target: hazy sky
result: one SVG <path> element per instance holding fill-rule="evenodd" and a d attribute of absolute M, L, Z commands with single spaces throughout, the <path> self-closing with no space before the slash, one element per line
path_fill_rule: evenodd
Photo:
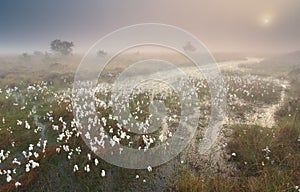
<path fill-rule="evenodd" d="M 21 1 L 11 0 L 0 0 L 0 53 L 17 52 L 31 52 L 35 50 L 49 51 L 50 41 L 56 39 L 69 40 L 75 42 L 75 51 L 85 51 L 96 41 L 104 35 L 117 29 L 128 25 L 146 22 L 154 22 L 174 25 L 184 29 L 196 35 L 212 51 L 237 51 L 241 52 L 256 51 L 282 51 L 286 52 L 300 49 L 300 0 L 212 0 L 208 1 L 200 0 L 130 0 L 108 0 L 104 1 L 94 0 L 81 1 L 77 0 L 54 0 L 50 1 L 32 0 Z"/>

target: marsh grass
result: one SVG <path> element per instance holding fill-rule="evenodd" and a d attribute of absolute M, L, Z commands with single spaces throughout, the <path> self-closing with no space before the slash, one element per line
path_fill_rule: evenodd
<path fill-rule="evenodd" d="M 229 158 L 229 163 L 233 163 L 237 169 L 234 173 L 234 175 L 222 175 L 208 176 L 204 173 L 200 173 L 200 176 L 196 176 L 192 173 L 186 175 L 176 184 L 174 189 L 177 191 L 258 191 L 296 191 L 295 186 L 299 186 L 300 182 L 300 142 L 299 138 L 300 134 L 300 126 L 299 121 L 294 120 L 282 127 L 276 128 L 266 128 L 258 126 L 253 126 L 237 125 L 232 128 L 233 132 L 228 143 L 227 149 L 230 154 L 236 153 Z"/>
<path fill-rule="evenodd" d="M 156 182 L 153 178 L 160 174 L 164 177 L 169 177 L 155 169 L 150 173 L 145 170 L 130 170 L 113 166 L 99 159 L 99 165 L 95 166 L 93 162 L 97 157 L 92 153 L 80 137 L 73 137 L 69 140 L 57 142 L 57 137 L 63 130 L 63 124 L 58 120 L 61 116 L 67 125 L 67 129 L 72 129 L 71 124 L 73 117 L 72 112 L 66 109 L 70 107 L 70 100 L 54 101 L 52 93 L 57 93 L 70 87 L 72 80 L 72 71 L 62 69 L 62 71 L 54 70 L 49 74 L 48 68 L 43 68 L 39 73 L 21 74 L 28 69 L 24 67 L 17 71 L 13 71 L 1 79 L 0 87 L 5 88 L 18 86 L 22 92 L 28 85 L 41 82 L 51 82 L 48 87 L 49 91 L 41 93 L 29 92 L 24 94 L 28 103 L 27 109 L 20 110 L 20 106 L 11 105 L 16 101 L 11 97 L 6 99 L 4 94 L 0 94 L 0 121 L 5 115 L 6 121 L 5 125 L 0 122 L 0 142 L 1 149 L 10 149 L 13 154 L 20 154 L 31 143 L 37 143 L 40 133 L 34 133 L 33 117 L 27 116 L 34 104 L 38 106 L 37 111 L 40 120 L 46 125 L 48 144 L 45 153 L 41 153 L 40 157 L 36 160 L 40 163 L 40 167 L 25 174 L 24 167 L 11 166 L 6 168 L 20 168 L 17 177 L 22 184 L 20 191 L 128 191 L 132 189 L 141 189 L 139 191 L 156 190 L 150 186 Z M 299 144 L 300 128 L 299 105 L 293 104 L 289 111 L 287 102 L 277 114 L 278 127 L 270 128 L 255 126 L 237 125 L 233 126 L 226 151 L 230 154 L 235 152 L 236 156 L 231 156 L 228 160 L 228 164 L 233 164 L 236 169 L 232 173 L 209 175 L 199 169 L 196 174 L 189 166 L 181 167 L 177 164 L 173 168 L 177 174 L 171 180 L 176 180 L 175 184 L 170 184 L 169 188 L 161 189 L 167 191 L 295 191 L 295 186 L 300 184 L 300 148 Z M 258 78 L 248 82 L 246 76 L 244 80 L 236 74 L 231 74 L 227 86 L 230 95 L 235 95 L 248 105 L 244 106 L 229 103 L 229 107 L 236 106 L 228 110 L 230 113 L 240 116 L 263 104 L 273 104 L 279 101 L 281 88 L 272 83 Z M 137 100 L 145 103 L 139 107 L 144 108 L 145 113 L 138 114 L 140 120 L 145 120 L 148 115 L 146 102 L 149 98 L 139 95 L 131 105 L 131 112 L 135 112 Z M 56 149 L 67 143 L 72 148 L 81 147 L 82 153 L 72 155 L 72 159 L 67 159 L 68 153 L 64 151 L 57 153 Z M 179 114 L 178 100 L 170 97 L 165 99 L 165 104 L 169 109 L 169 115 Z M 13 183 L 7 183 L 4 174 L 0 178 L 0 191 L 17 191 Z M 209 88 L 199 87 L 198 92 L 198 97 L 200 101 L 210 100 Z M 24 129 L 24 125 L 16 126 L 16 120 L 27 120 L 32 126 L 31 130 Z M 299 85 L 295 79 L 291 93 L 295 99 L 299 96 Z M 45 114 L 52 110 L 53 122 L 48 121 Z M 108 108 L 105 112 L 100 110 L 101 114 L 107 118 L 112 111 Z M 91 167 L 91 172 L 87 173 L 82 168 L 88 163 Z M 108 177 L 102 178 L 101 173 L 102 168 L 106 170 Z M 116 127 L 116 121 L 110 121 L 107 126 Z M 76 163 L 79 167 L 78 172 L 74 173 L 73 167 Z M 52 124 L 59 125 L 59 130 L 52 130 Z M 106 101 L 110 94 L 105 94 L 102 99 Z M 87 154 L 91 154 L 92 161 L 87 160 Z M 15 147 L 11 149 L 11 143 L 15 140 Z M 12 163 L 8 161 L 0 166 L 5 166 Z M 145 178 L 147 180 L 146 184 L 141 181 Z M 135 179 L 138 173 L 141 179 Z M 205 110 L 209 111 L 209 107 L 205 106 Z M 249 94 L 243 91 L 249 89 Z M 139 147 L 138 143 L 133 147 Z M 36 101 L 33 97 L 37 96 Z"/>

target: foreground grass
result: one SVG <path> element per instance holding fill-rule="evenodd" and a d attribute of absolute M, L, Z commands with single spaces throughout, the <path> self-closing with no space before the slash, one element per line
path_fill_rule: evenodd
<path fill-rule="evenodd" d="M 0 99 L 0 121 L 5 115 L 6 123 L 0 125 L 0 147 L 6 150 L 10 149 L 12 153 L 19 153 L 28 148 L 29 143 L 37 143 L 40 133 L 35 133 L 31 130 L 25 130 L 24 125 L 16 126 L 17 119 L 26 120 L 35 128 L 32 117 L 27 116 L 34 104 L 38 106 L 37 113 L 42 121 L 47 125 L 48 145 L 46 152 L 37 159 L 41 166 L 28 173 L 24 173 L 24 166 L 19 168 L 23 170 L 17 175 L 22 184 L 21 188 L 16 188 L 13 183 L 6 183 L 6 175 L 0 176 L 0 191 L 14 191 L 18 190 L 25 191 L 130 191 L 134 189 L 141 191 L 157 190 L 159 188 L 151 188 L 154 184 L 153 178 L 169 176 L 164 172 L 160 173 L 154 169 L 153 172 L 123 169 L 111 165 L 100 160 L 97 168 L 93 163 L 96 158 L 80 138 L 72 139 L 65 143 L 56 141 L 58 134 L 62 132 L 62 124 L 59 120 L 60 116 L 67 124 L 67 129 L 71 129 L 72 114 L 66 110 L 69 103 L 63 102 L 59 104 L 47 99 L 50 95 L 39 93 L 37 100 L 33 101 L 34 93 L 29 92 L 27 96 L 28 104 L 26 109 L 20 111 L 20 106 L 12 105 L 16 101 L 11 98 L 6 99 L 3 95 Z M 177 182 L 169 188 L 159 190 L 174 191 L 296 191 L 295 186 L 300 186 L 300 143 L 299 139 L 300 131 L 299 115 L 297 106 L 293 102 L 292 109 L 288 103 L 277 113 L 279 128 L 270 129 L 256 126 L 235 125 L 232 129 L 232 133 L 228 143 L 227 150 L 231 156 L 228 163 L 234 165 L 236 169 L 233 174 L 208 176 L 204 171 L 194 172 L 189 166 L 176 176 Z M 229 95 L 234 95 L 233 101 L 240 100 L 260 106 L 264 104 L 272 104 L 277 102 L 280 96 L 280 88 L 271 83 L 259 80 L 246 82 L 247 78 L 233 76 L 228 87 Z M 57 92 L 68 87 L 69 75 L 50 75 L 40 78 L 46 81 L 55 79 L 51 84 L 51 92 Z M 12 77 L 10 82 L 6 77 L 6 81 L 0 82 L 1 87 L 12 87 L 17 86 L 22 90 L 29 84 L 36 81 L 37 77 L 25 78 L 16 85 L 15 81 L 16 77 Z M 72 150 L 80 145 L 82 153 L 73 155 L 71 160 L 68 160 L 68 153 L 62 151 L 58 154 L 56 150 L 63 144 L 68 144 Z M 239 107 L 235 102 L 229 103 L 232 113 L 243 113 L 250 110 L 250 105 Z M 43 118 L 48 111 L 53 111 L 54 122 L 49 122 Z M 199 99 L 204 98 L 208 94 L 207 89 L 202 88 L 199 95 Z M 177 106 L 172 103 L 166 104 L 174 114 Z M 51 124 L 59 125 L 59 130 L 55 131 L 51 129 Z M 92 172 L 87 173 L 84 168 L 89 163 Z M 75 164 L 79 165 L 80 169 L 76 174 L 73 170 Z M 106 169 L 107 177 L 100 176 L 102 169 Z M 143 121 L 148 113 L 143 114 L 137 114 Z M 92 161 L 88 161 L 88 154 L 91 154 Z M 293 95 L 300 95 L 294 90 Z M 8 167 L 9 169 L 18 168 L 15 164 L 15 167 Z M 16 146 L 11 149 L 12 142 Z M 247 93 L 243 90 L 252 90 Z M 143 178 L 148 182 L 144 184 Z M 133 110 L 138 106 L 132 106 Z M 137 111 L 130 111 L 136 114 Z M 300 87 L 295 84 L 295 88 Z M 135 178 L 139 174 L 139 179 Z M 139 107 L 143 108 L 148 106 Z"/>
<path fill-rule="evenodd" d="M 299 120 L 295 119 L 283 127 L 271 129 L 255 126 L 251 126 L 239 125 L 232 127 L 233 133 L 229 142 L 227 148 L 231 155 L 230 161 L 235 164 L 237 170 L 236 170 L 232 176 L 226 177 L 219 175 L 208 177 L 195 176 L 191 173 L 186 175 L 183 179 L 177 183 L 174 189 L 177 191 L 296 191 L 296 189 L 300 184 L 300 125 Z"/>

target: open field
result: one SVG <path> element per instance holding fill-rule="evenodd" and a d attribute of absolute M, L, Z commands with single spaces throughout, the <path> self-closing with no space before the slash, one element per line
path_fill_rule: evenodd
<path fill-rule="evenodd" d="M 259 64 L 273 61 L 256 58 L 243 59 L 235 55 L 228 58 L 222 55 L 217 59 L 223 75 L 227 106 L 224 119 L 216 142 L 207 154 L 199 153 L 200 144 L 210 119 L 212 105 L 209 85 L 202 75 L 191 70 L 186 58 L 170 56 L 170 61 L 175 62 L 191 75 L 189 81 L 194 87 L 200 114 L 195 135 L 189 145 L 180 154 L 170 161 L 160 166 L 147 169 L 126 169 L 109 164 L 94 154 L 81 137 L 82 130 L 78 128 L 74 114 L 83 114 L 89 110 L 74 111 L 74 105 L 79 105 L 80 100 L 76 100 L 72 91 L 74 76 L 80 56 L 56 57 L 43 55 L 27 57 L 1 57 L 0 92 L 0 191 L 300 191 L 300 75 L 295 68 L 300 69 L 300 62 L 289 67 L 272 69 L 277 72 L 273 74 L 266 70 L 259 70 Z M 140 89 L 130 95 L 128 105 L 122 101 L 114 105 L 110 103 L 113 92 L 107 83 L 113 82 L 127 65 L 121 66 L 116 59 L 114 64 L 120 68 L 106 68 L 103 75 L 105 83 L 99 82 L 97 92 L 92 92 L 97 100 L 95 104 L 98 113 L 99 123 L 114 141 L 135 149 L 148 149 L 162 144 L 175 134 L 180 120 L 181 108 L 179 95 L 174 91 L 162 88 L 160 84 L 145 85 L 146 89 Z M 139 126 L 151 120 L 151 112 L 150 104 L 157 100 L 165 105 L 165 119 L 154 119 L 160 128 L 148 134 L 144 133 L 139 134 L 132 132 L 133 126 L 130 119 L 120 126 L 113 110 L 117 104 L 123 109 L 129 109 L 131 116 L 137 120 Z M 164 70 L 159 75 L 165 78 L 173 78 L 176 83 L 177 79 L 173 70 Z M 87 69 L 87 73 L 94 73 L 93 69 Z M 161 55 L 161 59 L 166 59 L 167 55 Z M 89 84 L 88 80 L 80 83 Z M 135 62 L 128 59 L 128 63 Z M 195 115 L 192 110 L 190 116 Z M 74 90 L 78 93 L 82 90 Z"/>

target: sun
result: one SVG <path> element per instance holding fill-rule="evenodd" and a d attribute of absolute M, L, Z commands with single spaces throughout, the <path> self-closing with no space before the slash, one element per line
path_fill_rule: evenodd
<path fill-rule="evenodd" d="M 269 16 L 265 16 L 261 18 L 261 21 L 264 26 L 267 26 L 271 25 L 272 21 L 272 18 Z"/>
<path fill-rule="evenodd" d="M 263 22 L 266 24 L 269 24 L 270 23 L 270 19 L 268 18 L 264 18 Z"/>

